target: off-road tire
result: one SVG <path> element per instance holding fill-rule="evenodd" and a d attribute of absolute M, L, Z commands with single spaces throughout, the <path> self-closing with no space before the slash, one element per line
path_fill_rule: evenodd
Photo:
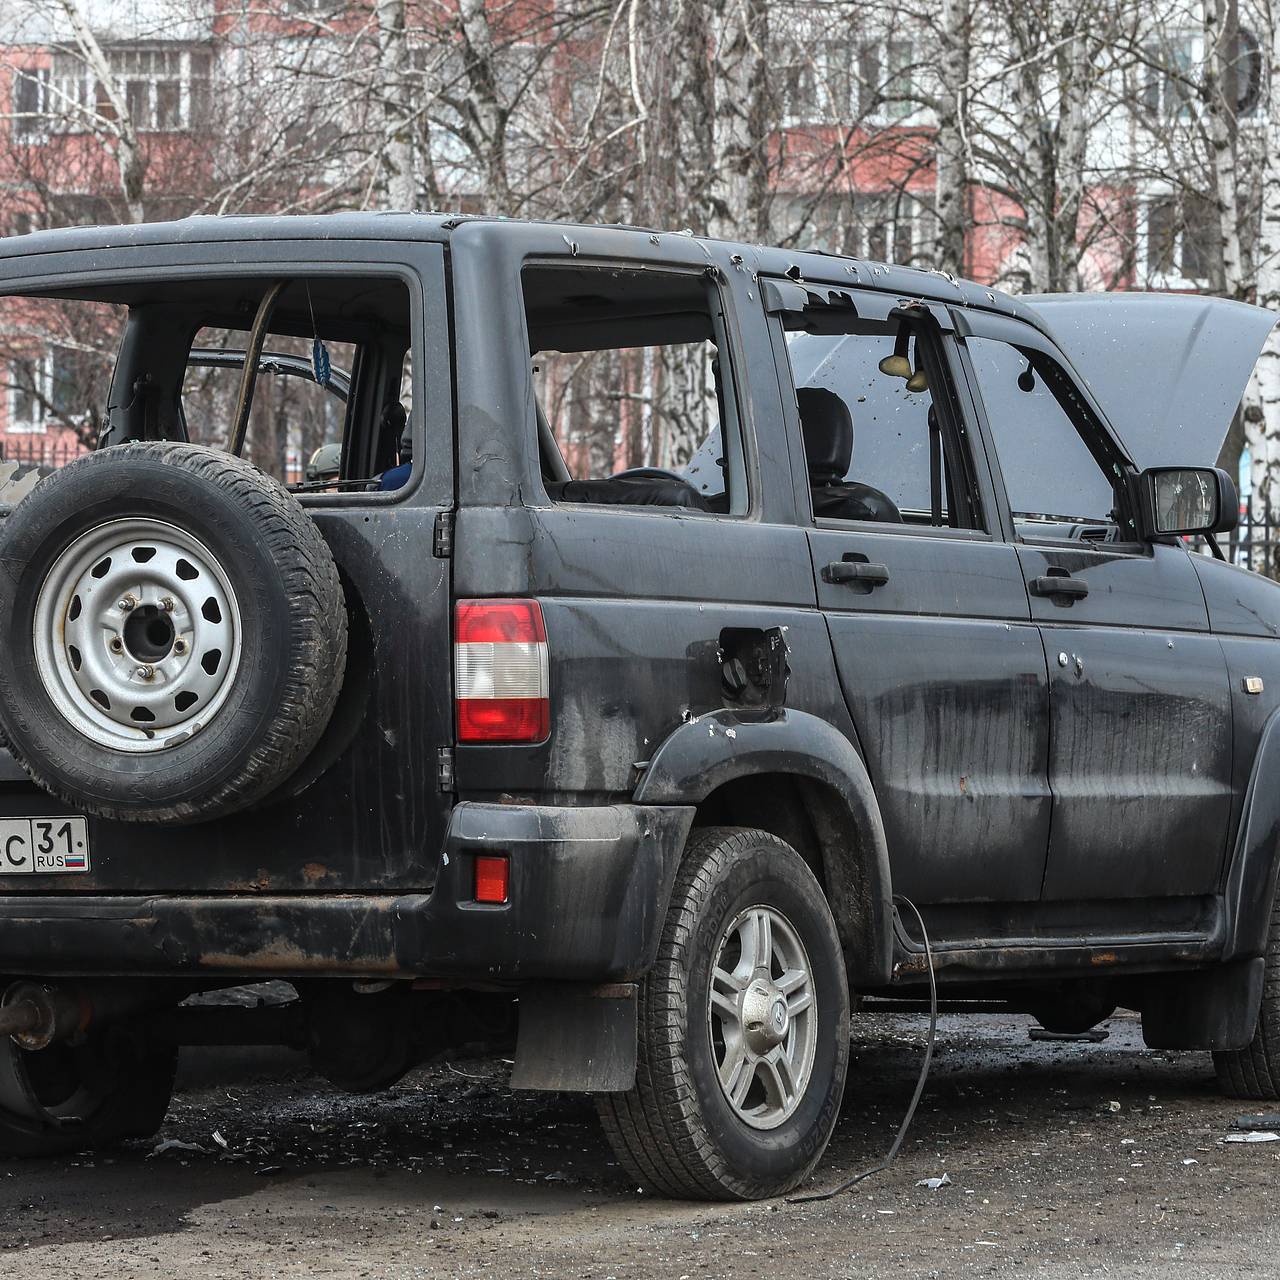
<path fill-rule="evenodd" d="M 1266 948 L 1263 990 L 1257 1025 L 1251 1043 L 1239 1050 L 1214 1052 L 1213 1061 L 1221 1090 L 1228 1097 L 1244 1099 L 1280 1100 L 1280 892 L 1273 903 Z"/>
<path fill-rule="evenodd" d="M 0 682 L 0 733 L 31 779 L 75 810 L 123 821 L 182 823 L 213 819 L 254 806 L 297 771 L 321 737 L 339 694 L 346 662 L 347 613 L 336 566 L 322 534 L 293 496 L 278 482 L 247 462 L 217 450 L 172 442 L 131 443 L 87 455 L 43 480 L 0 525 L 0 638 L 6 662 L 6 679 Z M 58 710 L 40 674 L 34 632 L 39 592 L 64 550 L 113 521 L 156 521 L 198 541 L 230 584 L 239 613 L 238 662 L 218 710 L 198 730 L 155 751 L 136 753 L 95 742 Z"/>
<path fill-rule="evenodd" d="M 777 1196 L 791 1190 L 809 1174 L 824 1152 L 838 1118 L 849 1056 L 849 993 L 842 952 L 828 904 L 813 873 L 793 848 L 773 835 L 753 829 L 722 827 L 695 830 L 690 838 L 674 886 L 655 964 L 640 987 L 638 1011 L 638 1071 L 631 1091 L 601 1096 L 596 1105 L 605 1131 L 627 1175 L 656 1192 L 676 1199 L 737 1200 Z M 817 1013 L 816 1055 L 808 1084 L 794 1113 L 773 1130 L 754 1130 L 735 1114 L 719 1085 L 707 1022 L 708 985 L 721 931 L 742 909 L 758 903 L 782 912 L 800 937 L 810 959 Z"/>
<path fill-rule="evenodd" d="M 0 1157 L 51 1157 L 112 1146 L 126 1140 L 150 1137 L 161 1127 L 172 1096 L 178 1054 L 174 1045 L 131 1034 L 122 1028 L 110 1028 L 77 1047 L 57 1045 L 30 1055 L 32 1069 L 43 1073 L 44 1080 L 55 1086 L 46 1101 L 52 1105 L 58 1098 L 57 1078 L 80 1070 L 100 1093 L 81 1111 L 74 1111 L 59 1123 L 51 1119 L 37 1119 L 0 1110 Z"/>

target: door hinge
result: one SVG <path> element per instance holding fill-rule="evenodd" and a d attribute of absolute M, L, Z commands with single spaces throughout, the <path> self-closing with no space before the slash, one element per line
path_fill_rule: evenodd
<path fill-rule="evenodd" d="M 439 747 L 437 755 L 437 767 L 438 787 L 441 792 L 451 792 L 455 788 L 454 751 L 450 747 Z"/>
<path fill-rule="evenodd" d="M 437 558 L 451 558 L 453 547 L 454 515 L 453 510 L 441 510 L 435 517 L 433 541 L 433 555 Z"/>

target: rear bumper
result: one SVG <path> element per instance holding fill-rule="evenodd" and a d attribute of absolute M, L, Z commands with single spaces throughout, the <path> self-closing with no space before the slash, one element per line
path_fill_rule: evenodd
<path fill-rule="evenodd" d="M 415 976 L 467 982 L 528 980 L 627 981 L 639 977 L 653 961 L 679 856 L 694 814 L 690 807 L 625 805 L 585 808 L 461 803 L 453 811 L 437 884 L 431 893 L 394 896 L 324 895 L 268 896 L 0 896 L 0 974 L 53 975 Z M 499 906 L 472 901 L 473 857 L 493 851 L 510 855 L 510 900 Z"/>

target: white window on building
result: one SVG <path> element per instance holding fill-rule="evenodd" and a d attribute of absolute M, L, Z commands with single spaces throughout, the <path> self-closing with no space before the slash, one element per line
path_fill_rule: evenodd
<path fill-rule="evenodd" d="M 1155 194 L 1147 198 L 1142 207 L 1141 241 L 1147 285 L 1165 288 L 1193 288 L 1207 286 L 1217 220 L 1213 202 L 1206 197 L 1191 192 Z"/>
<path fill-rule="evenodd" d="M 1146 59 L 1145 80 L 1143 84 L 1143 104 L 1147 112 L 1157 120 L 1185 119 L 1190 117 L 1198 92 L 1201 67 L 1202 37 L 1194 32 L 1169 32 L 1160 42 L 1148 45 L 1145 50 Z"/>
<path fill-rule="evenodd" d="M 813 203 L 800 196 L 778 203 L 777 210 L 783 225 L 805 227 L 796 243 L 796 248 L 840 253 L 860 258 L 928 268 L 935 264 L 936 220 L 930 201 L 906 192 L 891 191 L 828 195 Z"/>
<path fill-rule="evenodd" d="M 74 354 L 58 347 L 30 359 L 11 358 L 7 364 L 8 410 L 7 431 L 15 433 L 43 433 L 50 427 L 63 424 L 74 411 L 76 382 Z"/>
<path fill-rule="evenodd" d="M 29 360 L 11 359 L 8 364 L 9 404 L 7 428 L 9 432 L 44 432 L 46 425 L 52 380 L 52 358 L 48 354 Z"/>
<path fill-rule="evenodd" d="M 916 83 L 915 53 L 913 44 L 909 39 L 895 38 L 864 45 L 859 58 L 860 110 L 863 117 L 877 117 L 889 123 L 901 122 L 916 112 L 918 89 Z"/>
<path fill-rule="evenodd" d="M 936 238 L 934 214 L 930 206 L 920 199 L 903 192 L 857 194 L 852 201 L 857 256 L 896 264 L 928 267 L 933 264 Z"/>
<path fill-rule="evenodd" d="M 914 45 L 906 38 L 857 43 L 823 36 L 820 41 L 792 47 L 791 57 L 782 68 L 785 123 L 792 125 L 827 123 L 850 125 L 861 122 L 883 124 L 899 123 L 916 112 Z"/>
<path fill-rule="evenodd" d="M 210 57 L 208 50 L 173 47 L 139 47 L 131 45 L 105 50 L 113 79 L 123 97 L 136 128 L 141 132 L 174 131 L 189 128 L 208 116 Z M 85 128 L 91 116 L 111 119 L 117 114 L 103 85 L 98 83 L 80 56 L 69 51 L 55 53 L 47 96 L 49 113 L 61 117 L 61 130 L 71 132 Z"/>
<path fill-rule="evenodd" d="M 49 72 L 47 68 L 31 68 L 14 71 L 12 79 L 12 130 L 15 141 L 23 142 L 38 141 L 46 136 L 48 128 L 48 96 Z"/>

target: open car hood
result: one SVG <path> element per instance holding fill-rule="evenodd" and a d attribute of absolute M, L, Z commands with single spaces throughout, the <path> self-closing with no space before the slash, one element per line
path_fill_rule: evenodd
<path fill-rule="evenodd" d="M 1126 292 L 1029 295 L 1022 300 L 1034 309 L 1092 391 L 1137 466 L 1178 465 L 1214 466 L 1257 359 L 1278 316 L 1270 311 L 1239 302 L 1198 295 Z"/>

